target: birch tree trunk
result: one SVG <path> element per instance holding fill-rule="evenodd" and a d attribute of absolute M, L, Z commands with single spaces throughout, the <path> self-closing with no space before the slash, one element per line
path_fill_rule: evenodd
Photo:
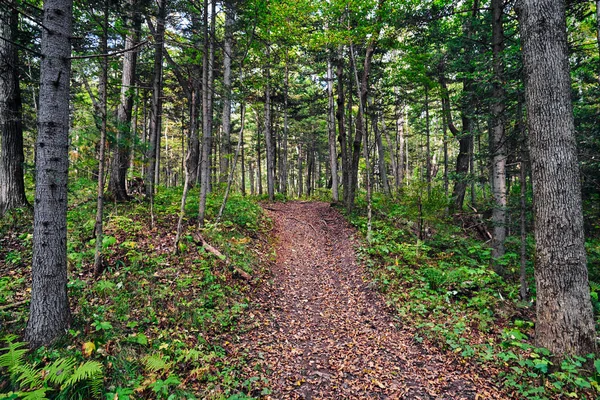
<path fill-rule="evenodd" d="M 24 184 L 24 175 L 23 166 L 24 162 L 21 99 L 17 66 L 19 65 L 17 46 L 6 40 L 0 38 L 0 218 L 4 215 L 8 210 L 27 205 Z M 14 42 L 17 36 L 18 24 L 18 11 L 10 9 L 5 5 L 0 8 L 0 37 L 9 39 Z"/>
<path fill-rule="evenodd" d="M 31 347 L 36 347 L 49 344 L 66 332 L 71 319 L 67 295 L 67 197 L 69 110 L 71 64 L 72 10 L 72 0 L 45 0 L 44 11 L 41 50 L 42 55 L 39 99 L 38 132 L 36 147 L 36 188 L 34 212 L 33 254 L 32 267 L 32 284 L 30 314 L 25 336 Z"/>
<path fill-rule="evenodd" d="M 518 8 L 523 49 L 526 106 L 533 185 L 536 250 L 536 263 L 535 274 L 537 291 L 536 308 L 536 341 L 538 346 L 545 347 L 560 357 L 564 355 L 583 355 L 596 352 L 594 320 L 590 296 L 585 252 L 580 179 L 577 159 L 566 29 L 565 5 L 563 0 L 521 0 Z"/>

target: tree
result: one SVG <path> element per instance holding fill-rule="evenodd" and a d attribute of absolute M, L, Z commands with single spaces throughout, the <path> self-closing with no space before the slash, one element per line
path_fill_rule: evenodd
<path fill-rule="evenodd" d="M 69 109 L 69 98 L 71 67 L 72 0 L 45 0 L 41 52 L 42 56 L 39 99 L 38 134 L 36 145 L 36 189 L 34 207 L 34 222 L 31 301 L 30 306 L 30 316 L 26 331 L 26 338 L 32 347 L 49 344 L 65 332 L 70 322 L 70 313 L 67 294 L 67 219 L 67 201 Z"/>
<path fill-rule="evenodd" d="M 595 352 L 595 328 L 589 290 L 584 237 L 580 180 L 577 159 L 566 30 L 565 4 L 563 0 L 522 0 L 518 8 L 523 51 L 526 107 L 534 196 L 535 237 L 536 241 L 536 266 L 535 273 L 537 292 L 536 340 L 538 345 L 546 348 L 558 355 L 583 355 Z"/>
<path fill-rule="evenodd" d="M 17 35 L 18 23 L 18 13 L 4 4 L 0 6 L 0 57 L 0 218 L 7 210 L 27 205 L 25 193 L 23 171 L 24 156 L 23 151 L 23 134 L 21 110 L 21 98 L 19 86 L 18 67 L 18 54 L 17 47 L 14 43 Z"/>
<path fill-rule="evenodd" d="M 125 52 L 123 57 L 122 72 L 122 81 L 120 101 L 117 111 L 117 119 L 118 127 L 116 141 L 113 146 L 109 184 L 109 190 L 117 201 L 126 201 L 128 198 L 126 187 L 126 177 L 129 164 L 131 141 L 131 131 L 132 113 L 134 101 L 134 88 L 136 80 L 136 70 L 138 50 L 135 47 L 139 41 L 141 22 L 138 0 L 128 0 L 126 4 L 127 8 L 127 16 L 125 21 L 127 28 L 125 43 L 125 49 L 133 49 Z"/>
<path fill-rule="evenodd" d="M 504 125 L 505 99 L 505 91 L 503 85 L 504 71 L 502 57 L 504 45 L 503 12 L 504 0 L 492 0 L 492 36 L 493 58 L 493 72 L 494 76 L 493 87 L 494 102 L 491 106 L 492 116 L 492 125 L 490 133 L 491 157 L 492 168 L 491 177 L 492 191 L 494 199 L 494 204 L 492 220 L 493 225 L 492 248 L 492 261 L 494 269 L 497 273 L 504 275 L 505 271 L 499 259 L 504 256 L 505 250 L 504 242 L 506 237 L 506 217 L 507 213 L 506 172 L 507 149 Z"/>

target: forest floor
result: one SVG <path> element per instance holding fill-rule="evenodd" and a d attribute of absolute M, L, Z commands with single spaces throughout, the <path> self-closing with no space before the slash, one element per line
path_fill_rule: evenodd
<path fill-rule="evenodd" d="M 270 275 L 255 293 L 253 305 L 247 311 L 245 321 L 247 331 L 238 338 L 247 356 L 246 375 L 268 383 L 272 398 L 283 399 L 441 399 L 490 399 L 507 398 L 491 382 L 491 378 L 478 374 L 477 368 L 415 341 L 413 329 L 391 314 L 382 297 L 370 283 L 367 270 L 357 261 L 355 250 L 358 243 L 355 231 L 328 202 L 289 202 L 264 205 L 274 224 L 273 232 L 277 256 Z"/>

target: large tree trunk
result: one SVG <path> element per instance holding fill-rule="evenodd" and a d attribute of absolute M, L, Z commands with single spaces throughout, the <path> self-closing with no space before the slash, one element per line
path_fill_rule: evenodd
<path fill-rule="evenodd" d="M 133 90 L 136 80 L 136 68 L 138 51 L 135 49 L 125 53 L 123 57 L 120 103 L 117 112 L 117 132 L 116 143 L 113 144 L 111 166 L 108 191 L 112 194 L 117 201 L 124 201 L 128 200 L 126 188 L 126 179 L 130 156 L 132 138 L 131 137 L 131 125 L 135 91 Z M 127 22 L 129 26 L 125 41 L 125 48 L 133 48 L 139 41 L 141 22 L 138 9 L 138 0 L 129 0 L 127 4 L 129 15 Z"/>
<path fill-rule="evenodd" d="M 226 182 L 228 177 L 230 160 L 232 156 L 231 151 L 231 142 L 230 138 L 231 124 L 231 88 L 232 84 L 231 73 L 232 46 L 233 38 L 233 8 L 230 2 L 225 1 L 223 5 L 225 16 L 225 27 L 223 55 L 223 92 L 222 133 L 222 139 L 220 165 L 220 172 L 219 179 L 221 183 Z"/>
<path fill-rule="evenodd" d="M 38 132 L 36 147 L 36 188 L 34 214 L 32 281 L 30 316 L 26 331 L 26 339 L 32 347 L 49 344 L 65 333 L 70 321 L 70 313 L 67 295 L 67 200 L 69 109 L 71 64 L 72 10 L 72 0 L 45 0 L 41 50 L 41 71 L 39 99 Z"/>
<path fill-rule="evenodd" d="M 522 0 L 519 7 L 520 31 L 522 37 L 528 127 L 534 198 L 534 207 L 536 250 L 536 264 L 535 273 L 537 292 L 536 342 L 538 346 L 547 348 L 557 355 L 583 355 L 596 352 L 594 319 L 589 290 L 584 237 L 580 180 L 577 158 L 574 122 L 571 99 L 571 86 L 568 55 L 564 0 Z"/>
<path fill-rule="evenodd" d="M 337 156 L 336 138 L 334 97 L 333 90 L 333 74 L 331 56 L 328 57 L 327 64 L 327 78 L 328 100 L 328 118 L 327 120 L 328 124 L 329 156 L 330 167 L 332 187 L 332 198 L 334 202 L 339 202 L 338 185 Z"/>
<path fill-rule="evenodd" d="M 214 54 L 214 35 L 209 35 L 209 15 L 210 13 L 211 33 L 214 28 L 215 0 L 211 0 L 211 7 L 209 11 L 209 0 L 204 0 L 204 13 L 203 17 L 204 29 L 204 44 L 202 82 L 202 103 L 203 125 L 203 134 L 202 153 L 200 165 L 201 184 L 200 191 L 198 226 L 202 227 L 204 224 L 207 196 L 210 190 L 212 143 L 212 118 L 213 114 L 212 105 L 213 74 Z"/>
<path fill-rule="evenodd" d="M 492 173 L 491 179 L 494 204 L 492 219 L 493 226 L 492 245 L 492 264 L 495 271 L 501 275 L 505 275 L 505 270 L 499 259 L 503 257 L 505 252 L 506 222 L 507 193 L 506 188 L 506 142 L 504 125 L 505 93 L 503 82 L 504 71 L 501 57 L 504 48 L 503 13 L 504 0 L 492 0 L 492 34 L 493 56 L 493 69 L 494 75 L 493 88 L 492 121 L 491 138 L 490 136 Z"/>
<path fill-rule="evenodd" d="M 18 74 L 18 55 L 17 46 L 4 39 L 0 39 L 0 217 L 8 210 L 23 206 L 28 204 L 25 196 L 23 164 L 24 162 L 21 99 Z M 18 28 L 18 14 L 16 10 L 12 10 L 3 5 L 0 9 L 0 37 L 15 41 Z"/>
<path fill-rule="evenodd" d="M 151 108 L 150 113 L 149 143 L 147 155 L 148 168 L 146 171 L 146 181 L 145 186 L 146 192 L 146 196 L 152 200 L 154 193 L 156 181 L 156 170 L 158 162 L 158 158 L 161 129 L 162 105 L 162 93 L 163 71 L 162 67 L 163 59 L 166 10 L 166 0 L 157 0 L 158 10 L 156 32 L 154 35 L 155 49 L 154 58 Z"/>

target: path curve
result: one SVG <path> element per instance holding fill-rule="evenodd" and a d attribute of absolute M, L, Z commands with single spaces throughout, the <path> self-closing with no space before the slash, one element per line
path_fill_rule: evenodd
<path fill-rule="evenodd" d="M 289 202 L 272 204 L 265 207 L 274 224 L 277 258 L 272 270 L 271 279 L 260 287 L 249 312 L 255 328 L 247 332 L 241 339 L 249 357 L 247 369 L 250 375 L 261 371 L 268 379 L 273 392 L 265 398 L 278 399 L 486 399 L 503 398 L 492 385 L 484 379 L 461 370 L 465 367 L 446 360 L 443 355 L 427 353 L 413 341 L 414 333 L 397 326 L 389 313 L 381 296 L 369 286 L 366 271 L 356 260 L 354 230 L 334 208 L 323 202 Z"/>

